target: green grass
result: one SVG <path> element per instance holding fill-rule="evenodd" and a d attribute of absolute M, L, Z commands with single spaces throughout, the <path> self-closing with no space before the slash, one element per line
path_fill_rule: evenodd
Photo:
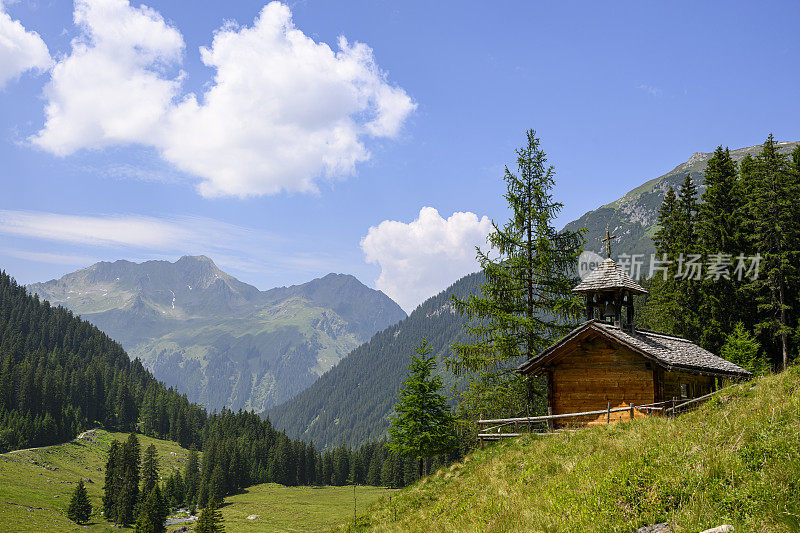
<path fill-rule="evenodd" d="M 467 531 L 630 532 L 645 525 L 668 521 L 676 532 L 696 532 L 726 523 L 734 525 L 737 532 L 800 532 L 800 368 L 794 367 L 787 372 L 728 387 L 702 408 L 674 419 L 652 418 L 546 436 L 525 437 L 487 447 L 401 491 L 390 500 L 381 500 L 359 520 L 363 528 L 384 531 Z"/>
<path fill-rule="evenodd" d="M 128 435 L 95 430 L 90 437 L 59 445 L 0 455 L 0 533 L 39 531 L 66 532 L 80 531 L 99 532 L 120 531 L 100 515 L 105 461 L 113 438 L 124 441 Z M 353 487 L 286 487 L 275 484 L 263 484 L 249 488 L 243 493 L 226 498 L 222 511 L 228 533 L 286 531 L 329 531 L 333 525 L 353 520 Z M 165 478 L 176 468 L 183 469 L 189 452 L 175 443 L 138 435 L 143 450 L 152 443 L 157 446 L 161 478 Z M 77 481 L 81 478 L 92 482 L 84 482 L 94 511 L 87 528 L 66 519 L 66 508 Z M 392 490 L 358 486 L 356 490 L 357 509 L 359 513 Z M 246 520 L 252 514 L 260 516 L 258 520 Z M 172 532 L 181 525 L 175 525 L 166 529 Z"/>
<path fill-rule="evenodd" d="M 127 434 L 111 433 L 96 429 L 90 437 L 64 444 L 0 455 L 0 532 L 55 531 L 118 531 L 100 515 L 102 490 L 104 479 L 104 468 L 111 441 L 115 438 L 121 441 L 127 439 Z M 88 528 L 74 524 L 66 518 L 66 508 L 77 481 L 82 478 L 92 482 L 84 482 L 94 511 Z M 143 450 L 152 443 L 156 445 L 159 457 L 161 475 L 167 477 L 175 467 L 183 468 L 188 452 L 176 443 L 153 439 L 138 435 Z"/>
<path fill-rule="evenodd" d="M 335 525 L 353 521 L 353 487 L 286 487 L 272 483 L 253 486 L 243 493 L 226 498 L 226 504 L 222 509 L 226 529 L 229 533 L 250 532 L 300 532 L 328 531 Z M 385 488 L 358 486 L 356 490 L 357 512 L 362 513 L 365 508 L 393 491 Z M 251 515 L 257 515 L 259 519 L 251 520 L 246 518 Z"/>

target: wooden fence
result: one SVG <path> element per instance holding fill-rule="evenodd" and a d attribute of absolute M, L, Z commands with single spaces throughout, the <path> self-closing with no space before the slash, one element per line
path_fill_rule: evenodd
<path fill-rule="evenodd" d="M 551 434 L 554 430 L 554 421 L 589 416 L 599 417 L 606 414 L 606 424 L 610 424 L 612 413 L 630 413 L 630 419 L 634 419 L 636 411 L 649 415 L 659 415 L 673 417 L 681 413 L 693 410 L 719 391 L 715 391 L 700 397 L 687 400 L 679 400 L 675 397 L 667 401 L 641 405 L 632 404 L 627 407 L 611 408 L 609 401 L 606 409 L 575 413 L 555 414 L 498 419 L 481 419 L 477 421 L 479 431 L 477 436 L 480 444 L 484 441 L 492 441 L 520 436 L 528 433 Z M 539 426 L 540 431 L 535 431 L 536 426 Z"/>

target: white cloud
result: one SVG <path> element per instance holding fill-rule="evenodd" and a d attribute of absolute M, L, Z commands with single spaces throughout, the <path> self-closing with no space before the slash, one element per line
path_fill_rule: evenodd
<path fill-rule="evenodd" d="M 7 255 L 16 258 L 38 263 L 42 263 L 63 265 L 90 264 L 98 260 L 92 256 L 71 254 L 52 253 L 48 252 L 41 252 L 13 249 L 3 249 L 2 252 Z"/>
<path fill-rule="evenodd" d="M 179 32 L 148 7 L 132 8 L 126 0 L 78 0 L 74 17 L 83 34 L 73 42 L 72 52 L 57 64 L 45 93 L 48 99 L 46 126 L 32 138 L 34 144 L 62 156 L 80 149 L 134 143 L 155 147 L 163 158 L 181 170 L 200 178 L 199 191 L 203 196 L 247 196 L 278 193 L 315 191 L 319 180 L 347 176 L 370 155 L 363 141 L 370 137 L 395 137 L 415 105 L 403 90 L 389 84 L 367 45 L 340 38 L 336 52 L 324 43 L 316 42 L 294 26 L 289 7 L 275 1 L 265 6 L 250 27 L 240 27 L 230 22 L 217 31 L 210 46 L 199 49 L 203 63 L 216 71 L 213 81 L 203 95 L 179 95 L 182 74 L 168 74 L 180 61 L 184 43 Z"/>
<path fill-rule="evenodd" d="M 409 312 L 427 298 L 442 290 L 461 277 L 479 269 L 475 256 L 475 247 L 485 245 L 486 238 L 492 229 L 491 221 L 485 215 L 481 218 L 470 212 L 456 212 L 445 220 L 433 207 L 422 207 L 417 219 L 409 223 L 394 221 L 383 221 L 377 226 L 371 227 L 360 244 L 368 262 L 378 264 L 382 270 L 375 285 Z"/>
<path fill-rule="evenodd" d="M 0 209 L 0 235 L 15 239 L 28 239 L 46 241 L 56 244 L 55 248 L 67 248 L 68 253 L 50 250 L 41 253 L 42 245 L 37 246 L 37 251 L 29 251 L 6 247 L 0 250 L 7 255 L 34 262 L 57 264 L 90 264 L 93 257 L 157 257 L 205 254 L 215 259 L 218 264 L 248 272 L 267 273 L 308 272 L 317 274 L 337 266 L 338 257 L 327 257 L 324 253 L 311 257 L 292 249 L 293 241 L 267 232 L 240 226 L 205 217 L 181 216 L 166 218 L 135 215 L 113 215 L 85 216 L 33 211 Z M 75 252 L 86 252 L 82 256 Z"/>
<path fill-rule="evenodd" d="M 180 60 L 184 44 L 180 33 L 166 23 L 158 13 L 146 7 L 132 8 L 126 0 L 76 0 L 73 20 L 82 33 L 72 41 L 71 53 L 59 60 L 52 70 L 51 79 L 44 90 L 47 101 L 45 126 L 31 139 L 35 144 L 55 154 L 67 155 L 81 148 L 98 148 L 114 144 L 145 143 L 162 127 L 165 116 L 179 92 L 180 80 L 165 77 L 165 71 Z"/>
<path fill-rule="evenodd" d="M 13 236 L 98 246 L 127 246 L 158 250 L 168 250 L 180 244 L 190 244 L 204 239 L 203 232 L 219 233 L 225 228 L 221 224 L 204 219 L 185 217 L 181 219 L 167 220 L 152 217 L 129 215 L 81 216 L 31 211 L 9 210 L 0 210 L 0 233 Z M 245 231 L 229 225 L 226 229 L 233 232 Z"/>
<path fill-rule="evenodd" d="M 29 70 L 45 71 L 51 64 L 51 59 L 46 44 L 36 32 L 26 30 L 18 20 L 14 20 L 5 12 L 2 1 L 0 1 L 0 89 L 8 82 Z"/>

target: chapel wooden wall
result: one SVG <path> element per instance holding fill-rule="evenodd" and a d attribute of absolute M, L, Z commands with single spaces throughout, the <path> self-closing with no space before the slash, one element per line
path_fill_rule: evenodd
<path fill-rule="evenodd" d="M 649 404 L 654 402 L 655 388 L 652 364 L 641 356 L 601 338 L 583 339 L 573 347 L 573 351 L 548 368 L 549 398 L 553 414 L 583 412 L 607 408 L 609 401 L 612 408 Z M 572 418 L 557 421 L 559 426 L 606 424 L 607 414 L 594 417 Z M 630 419 L 630 412 L 611 413 L 611 421 Z M 642 413 L 636 412 L 635 417 L 644 417 Z"/>
<path fill-rule="evenodd" d="M 659 370 L 657 380 L 658 386 L 657 397 L 657 401 L 669 401 L 674 397 L 677 401 L 699 397 L 709 393 L 715 390 L 715 378 L 708 376 L 692 374 L 685 372 L 666 372 Z M 681 384 L 686 384 L 686 396 L 683 396 Z"/>

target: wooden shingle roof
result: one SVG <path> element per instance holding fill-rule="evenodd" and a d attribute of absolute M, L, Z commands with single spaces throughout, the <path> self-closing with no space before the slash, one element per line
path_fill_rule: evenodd
<path fill-rule="evenodd" d="M 593 320 L 585 322 L 538 355 L 525 362 L 517 368 L 517 372 L 527 374 L 535 371 L 558 357 L 560 350 L 566 343 L 588 330 L 594 331 L 614 342 L 621 344 L 646 358 L 651 360 L 668 371 L 682 370 L 712 376 L 745 379 L 751 377 L 750 372 L 708 351 L 686 339 L 671 335 L 651 331 L 623 329 L 600 321 Z"/>
<path fill-rule="evenodd" d="M 610 258 L 607 258 L 594 270 L 585 277 L 572 291 L 578 293 L 583 293 L 592 292 L 609 289 L 626 289 L 630 291 L 634 294 L 645 294 L 648 292 L 637 283 L 614 261 Z"/>

